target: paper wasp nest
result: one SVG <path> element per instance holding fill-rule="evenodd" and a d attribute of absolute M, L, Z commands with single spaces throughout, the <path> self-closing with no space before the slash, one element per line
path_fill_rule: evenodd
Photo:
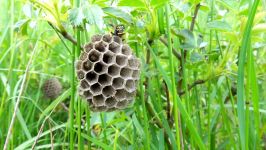
<path fill-rule="evenodd" d="M 60 94 L 62 90 L 62 86 L 58 79 L 56 78 L 51 78 L 47 80 L 46 80 L 43 85 L 42 87 L 43 93 L 46 98 L 53 99 L 57 98 Z"/>
<path fill-rule="evenodd" d="M 81 54 L 76 66 L 77 76 L 80 82 L 78 87 L 79 95 L 83 97 L 89 104 L 90 108 L 94 111 L 113 111 L 118 109 L 122 109 L 128 106 L 132 102 L 136 92 L 137 81 L 139 80 L 140 66 L 140 61 L 133 55 L 131 50 L 128 45 L 123 43 L 120 37 L 106 34 L 107 35 L 95 35 L 91 38 L 91 42 L 85 45 L 84 50 Z"/>

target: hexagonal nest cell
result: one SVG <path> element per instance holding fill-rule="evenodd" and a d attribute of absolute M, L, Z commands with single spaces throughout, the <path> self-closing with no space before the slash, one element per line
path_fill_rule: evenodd
<path fill-rule="evenodd" d="M 79 83 L 78 91 L 80 96 L 86 101 L 87 101 L 92 111 L 106 111 L 108 112 L 126 108 L 129 105 L 134 101 L 134 97 L 136 93 L 137 88 L 136 87 L 139 79 L 140 69 L 140 62 L 133 53 L 129 45 L 124 43 L 120 37 L 107 34 L 105 35 L 96 35 L 92 36 L 91 41 L 84 46 L 84 50 L 81 54 L 76 64 L 76 72 Z"/>

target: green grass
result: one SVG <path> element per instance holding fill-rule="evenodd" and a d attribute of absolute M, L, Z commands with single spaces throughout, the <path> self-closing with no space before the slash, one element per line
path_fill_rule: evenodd
<path fill-rule="evenodd" d="M 119 0 L 108 1 L 96 0 L 73 0 L 68 3 L 59 1 L 12 0 L 0 2 L 1 7 L 0 20 L 0 149 L 10 150 L 39 149 L 105 149 L 110 150 L 130 149 L 157 150 L 172 149 L 176 150 L 185 149 L 266 149 L 266 125 L 266 34 L 266 2 L 257 0 L 251 1 L 242 0 L 238 1 L 224 0 L 194 1 L 180 1 L 140 0 L 135 1 Z M 123 41 L 131 46 L 133 53 L 141 60 L 141 73 L 137 88 L 134 104 L 123 110 L 118 111 L 97 113 L 90 110 L 87 103 L 78 94 L 78 83 L 75 67 L 83 46 L 88 42 L 93 35 L 110 33 L 114 30 L 112 25 L 123 24 L 126 28 Z M 53 77 L 59 79 L 63 87 L 61 94 L 56 99 L 46 99 L 42 91 L 42 85 L 46 79 Z"/>

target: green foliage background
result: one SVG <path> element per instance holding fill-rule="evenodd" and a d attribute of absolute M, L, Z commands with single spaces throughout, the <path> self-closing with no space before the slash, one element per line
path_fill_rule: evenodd
<path fill-rule="evenodd" d="M 87 0 L 42 0 L 1 0 L 0 19 L 0 148 L 11 149 L 139 149 L 266 149 L 266 117 L 266 43 L 265 39 L 266 23 L 266 0 L 184 0 L 180 1 L 164 0 Z M 78 83 L 75 73 L 75 63 L 81 51 L 83 45 L 90 41 L 91 35 L 111 33 L 114 25 L 125 24 L 125 40 L 131 47 L 142 62 L 141 77 L 134 105 L 122 111 L 95 113 L 90 111 L 86 103 L 79 98 L 76 89 Z M 51 100 L 45 99 L 41 90 L 42 83 L 47 79 L 55 76 L 62 82 L 63 92 L 57 99 Z"/>

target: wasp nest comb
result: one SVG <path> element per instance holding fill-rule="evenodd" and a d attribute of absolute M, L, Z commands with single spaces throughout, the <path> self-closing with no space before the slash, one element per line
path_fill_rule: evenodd
<path fill-rule="evenodd" d="M 91 38 L 91 42 L 85 45 L 84 50 L 81 54 L 76 67 L 77 71 L 77 75 L 80 82 L 79 87 L 79 95 L 86 99 L 89 104 L 90 108 L 94 111 L 113 111 L 118 109 L 122 109 L 128 106 L 132 102 L 136 92 L 136 86 L 139 79 L 140 65 L 140 61 L 132 53 L 130 47 L 122 42 L 121 38 L 117 36 L 112 36 L 107 34 L 105 35 L 95 35 Z"/>
<path fill-rule="evenodd" d="M 49 78 L 51 79 L 47 79 L 44 83 L 42 87 L 43 93 L 46 98 L 53 99 L 57 98 L 60 94 L 62 90 L 62 86 L 60 82 L 57 78 Z"/>

